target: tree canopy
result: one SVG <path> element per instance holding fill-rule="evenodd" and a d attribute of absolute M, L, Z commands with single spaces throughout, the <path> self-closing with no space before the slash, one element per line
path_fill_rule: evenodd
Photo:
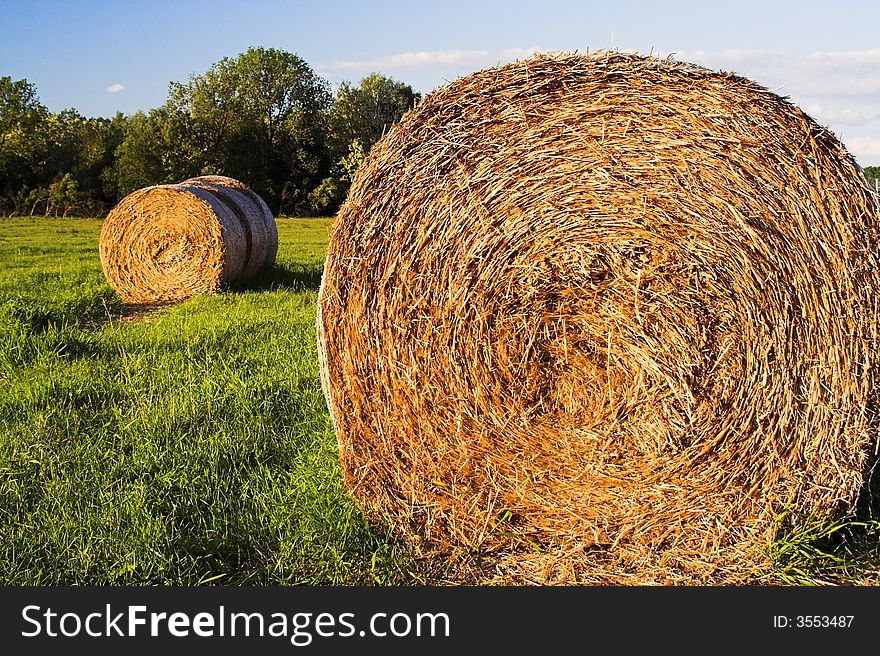
<path fill-rule="evenodd" d="M 0 214 L 103 214 L 129 192 L 150 185 L 176 182 L 202 174 L 224 174 L 246 182 L 265 199 L 275 214 L 304 215 L 333 214 L 344 200 L 355 173 L 372 145 L 421 98 L 409 85 L 374 72 L 356 84 L 344 80 L 335 91 L 298 55 L 278 49 L 253 47 L 233 58 L 227 57 L 183 82 L 171 82 L 165 104 L 149 110 L 110 118 L 86 118 L 71 108 L 53 114 L 40 102 L 36 87 L 27 81 L 0 76 Z M 876 188 L 880 166 L 864 167 L 867 183 Z"/>
<path fill-rule="evenodd" d="M 348 82 L 343 82 L 338 90 L 332 117 L 332 129 L 334 137 L 339 141 L 336 147 L 346 150 L 355 138 L 368 148 L 383 135 L 384 131 L 394 123 L 400 120 L 404 113 L 414 106 L 419 97 L 410 86 L 375 73 L 362 79 L 357 87 Z"/>
<path fill-rule="evenodd" d="M 225 58 L 183 82 L 172 82 L 164 105 L 128 116 L 118 114 L 112 118 L 85 118 L 72 109 L 54 114 L 39 102 L 36 88 L 25 80 L 0 79 L 0 212 L 20 214 L 36 212 L 101 214 L 128 193 L 144 186 L 180 181 L 201 174 L 224 174 L 241 180 L 254 188 L 277 214 L 325 214 L 335 212 L 346 194 L 353 173 L 372 144 L 417 101 L 418 95 L 407 85 L 374 72 L 355 85 L 344 81 L 336 92 L 296 54 L 272 48 L 251 48 L 234 58 Z"/>

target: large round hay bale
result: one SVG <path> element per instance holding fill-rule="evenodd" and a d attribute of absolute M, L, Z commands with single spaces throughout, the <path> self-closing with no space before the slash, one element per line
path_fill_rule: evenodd
<path fill-rule="evenodd" d="M 130 194 L 111 210 L 102 226 L 99 248 L 103 269 L 108 282 L 124 301 L 138 303 L 149 303 L 181 300 L 194 295 L 213 292 L 222 284 L 249 278 L 274 262 L 278 245 L 277 229 L 273 215 L 263 200 L 245 184 L 225 176 L 201 176 L 177 184 L 146 187 Z"/>
<path fill-rule="evenodd" d="M 618 53 L 542 56 L 469 75 L 429 95 L 371 150 L 331 231 L 317 322 L 322 382 L 337 435 L 345 483 L 366 509 L 406 534 L 426 556 L 479 551 L 510 581 L 547 580 L 573 573 L 583 581 L 740 581 L 762 568 L 779 523 L 819 520 L 854 509 L 877 441 L 878 208 L 852 158 L 834 136 L 785 99 L 742 77 L 666 60 Z"/>

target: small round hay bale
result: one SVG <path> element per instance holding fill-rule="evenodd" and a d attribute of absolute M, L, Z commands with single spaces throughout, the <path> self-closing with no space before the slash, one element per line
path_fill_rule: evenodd
<path fill-rule="evenodd" d="M 147 187 L 131 193 L 112 209 L 103 223 L 99 247 L 103 270 L 107 281 L 125 302 L 140 303 L 178 301 L 198 294 L 214 292 L 221 284 L 249 278 L 274 262 L 278 245 L 277 229 L 273 215 L 263 200 L 245 184 L 228 177 L 212 175 L 193 178 L 177 184 Z"/>
<path fill-rule="evenodd" d="M 430 95 L 372 148 L 331 231 L 317 319 L 321 379 L 337 435 L 345 483 L 366 509 L 404 532 L 428 557 L 480 549 L 509 581 L 552 580 L 573 572 L 582 581 L 741 581 L 765 565 L 780 515 L 799 522 L 851 511 L 858 497 L 877 441 L 878 210 L 852 158 L 834 136 L 785 99 L 744 78 L 667 60 L 617 53 L 542 56 L 469 75 Z"/>

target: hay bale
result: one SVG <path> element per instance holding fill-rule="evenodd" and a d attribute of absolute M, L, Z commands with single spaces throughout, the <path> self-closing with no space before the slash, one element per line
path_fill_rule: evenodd
<path fill-rule="evenodd" d="M 504 581 L 565 580 L 629 582 L 738 581 L 764 566 L 780 513 L 797 522 L 850 512 L 859 496 L 876 442 L 878 254 L 878 211 L 853 160 L 835 137 L 786 100 L 742 77 L 666 60 L 619 53 L 542 56 L 469 75 L 429 95 L 371 150 L 331 231 L 317 322 L 322 383 L 337 435 L 345 483 L 364 507 L 411 538 L 426 557 L 474 550 L 493 557 Z"/>
<path fill-rule="evenodd" d="M 181 300 L 197 294 L 214 292 L 221 284 L 249 278 L 274 262 L 278 244 L 277 228 L 272 214 L 264 201 L 245 184 L 225 176 L 202 176 L 172 185 L 151 186 L 131 193 L 112 209 L 102 226 L 99 248 L 102 265 L 107 281 L 125 302 L 149 303 Z"/>

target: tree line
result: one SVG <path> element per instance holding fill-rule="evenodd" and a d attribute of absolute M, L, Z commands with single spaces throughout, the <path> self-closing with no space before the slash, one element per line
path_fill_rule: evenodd
<path fill-rule="evenodd" d="M 868 182 L 870 187 L 876 191 L 880 185 L 880 166 L 867 166 L 862 170 Z"/>
<path fill-rule="evenodd" d="M 278 49 L 252 48 L 235 58 L 224 58 L 204 73 L 170 85 L 166 102 L 160 107 L 128 116 L 118 113 L 112 118 L 86 118 L 72 108 L 54 114 L 41 104 L 33 83 L 0 76 L 0 214 L 101 215 L 131 191 L 150 185 L 178 182 L 197 175 L 222 174 L 244 181 L 264 198 L 276 215 L 324 215 L 334 213 L 346 195 L 351 179 L 372 144 L 420 98 L 410 86 L 376 73 L 363 78 L 358 85 L 344 81 L 335 92 L 297 55 Z"/>
<path fill-rule="evenodd" d="M 101 215 L 131 191 L 150 185 L 177 182 L 202 174 L 223 174 L 245 181 L 264 198 L 276 215 L 318 215 L 334 213 L 344 199 L 354 173 L 374 141 L 420 99 L 410 86 L 376 73 L 363 78 L 357 86 L 344 81 L 335 92 L 297 55 L 278 49 L 251 48 L 237 57 L 220 60 L 204 73 L 170 85 L 167 101 L 157 108 L 127 116 L 118 113 L 112 118 L 86 118 L 73 109 L 51 114 L 39 101 L 34 84 L 0 76 L 0 214 Z M 880 167 L 867 167 L 863 170 L 872 188 L 876 188 Z"/>

